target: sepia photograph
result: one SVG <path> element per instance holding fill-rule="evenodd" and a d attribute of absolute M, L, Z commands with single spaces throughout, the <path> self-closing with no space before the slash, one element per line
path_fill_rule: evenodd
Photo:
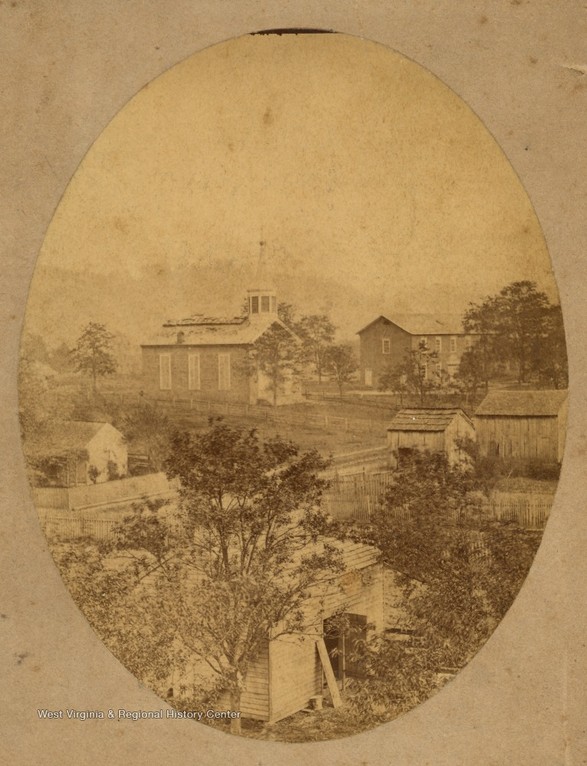
<path fill-rule="evenodd" d="M 504 152 L 473 110 L 430 70 L 388 47 L 344 34 L 249 34 L 199 51 L 151 81 L 120 109 L 86 153 L 55 211 L 39 253 L 29 293 L 19 355 L 19 412 L 23 451 L 31 494 L 48 547 L 71 597 L 109 652 L 160 699 L 160 707 L 149 711 L 117 710 L 118 718 L 184 718 L 241 737 L 290 743 L 335 740 L 370 730 L 415 709 L 456 677 L 490 638 L 514 602 L 537 553 L 555 496 L 564 454 L 568 407 L 568 367 L 562 309 L 545 238 L 530 199 Z"/>

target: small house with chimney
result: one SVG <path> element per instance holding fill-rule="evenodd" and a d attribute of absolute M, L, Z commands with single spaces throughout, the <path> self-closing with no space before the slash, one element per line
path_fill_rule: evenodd
<path fill-rule="evenodd" d="M 186 319 L 165 322 L 157 336 L 142 345 L 143 380 L 145 389 L 153 395 L 183 398 L 197 398 L 227 402 L 283 404 L 301 400 L 301 390 L 294 373 L 294 365 L 289 363 L 288 358 L 300 342 L 298 336 L 278 318 L 277 297 L 274 288 L 250 288 L 247 293 L 245 314 L 227 319 L 197 314 Z M 274 375 L 271 370 L 272 363 L 278 367 Z M 267 358 L 274 352 L 273 361 Z"/>

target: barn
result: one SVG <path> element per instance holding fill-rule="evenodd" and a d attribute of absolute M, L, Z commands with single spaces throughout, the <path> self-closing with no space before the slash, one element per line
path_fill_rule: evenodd
<path fill-rule="evenodd" d="M 480 453 L 484 456 L 498 457 L 508 459 L 526 459 L 560 463 L 563 455 L 568 409 L 568 390 L 533 390 L 517 391 L 497 390 L 489 392 L 475 413 L 475 423 Z"/>
<path fill-rule="evenodd" d="M 44 434 L 42 440 L 34 440 L 27 445 L 27 456 L 32 464 L 38 466 L 46 477 L 48 483 L 57 486 L 71 486 L 103 482 L 126 475 L 128 468 L 128 456 L 126 440 L 122 433 L 107 422 L 64 421 L 53 424 L 48 433 Z"/>
<path fill-rule="evenodd" d="M 425 370 L 426 377 L 439 376 L 443 373 L 452 377 L 456 373 L 463 353 L 478 336 L 465 333 L 462 328 L 462 319 L 460 315 L 400 314 L 388 312 L 377 317 L 359 331 L 360 345 L 360 368 L 361 382 L 368 387 L 377 387 L 382 374 L 401 365 L 408 353 L 415 350 L 422 344 L 436 355 L 430 369 Z"/>
<path fill-rule="evenodd" d="M 279 335 L 283 340 L 283 348 L 292 347 L 299 343 L 299 337 L 278 318 L 276 292 L 270 288 L 248 289 L 246 315 L 229 318 L 212 317 L 199 314 L 182 320 L 165 322 L 160 333 L 142 346 L 143 374 L 144 387 L 150 394 L 165 397 L 198 398 L 228 402 L 282 404 L 301 400 L 301 391 L 293 373 L 293 367 L 283 355 L 278 363 L 279 368 L 274 378 L 260 360 L 257 351 L 260 343 L 271 331 L 273 339 Z"/>
<path fill-rule="evenodd" d="M 399 411 L 394 417 L 387 428 L 387 444 L 393 454 L 401 455 L 402 451 L 413 450 L 445 453 L 449 461 L 453 465 L 463 461 L 464 455 L 457 445 L 457 440 L 464 437 L 475 440 L 475 428 L 473 422 L 461 408 L 407 408 Z"/>

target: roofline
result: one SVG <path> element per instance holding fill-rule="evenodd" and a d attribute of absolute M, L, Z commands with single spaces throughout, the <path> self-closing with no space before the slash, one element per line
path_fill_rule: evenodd
<path fill-rule="evenodd" d="M 201 342 L 195 342 L 183 341 L 181 344 L 176 341 L 171 342 L 149 343 L 144 343 L 140 344 L 139 348 L 156 348 L 167 347 L 174 348 L 181 347 L 224 346 L 235 346 L 240 347 L 249 346 L 253 346 L 258 339 L 271 327 L 276 323 L 291 334 L 292 337 L 301 343 L 301 338 L 298 334 L 279 319 L 279 317 L 275 317 L 271 323 L 252 341 L 234 341 L 225 343 Z"/>
<path fill-rule="evenodd" d="M 439 330 L 435 330 L 431 332 L 422 333 L 418 332 L 413 332 L 407 329 L 396 321 L 384 315 L 380 315 L 354 334 L 359 334 L 359 335 L 381 319 L 384 319 L 413 337 L 425 335 L 436 336 L 480 336 L 484 334 L 482 333 L 465 331 L 461 329 L 459 332 L 454 332 Z"/>

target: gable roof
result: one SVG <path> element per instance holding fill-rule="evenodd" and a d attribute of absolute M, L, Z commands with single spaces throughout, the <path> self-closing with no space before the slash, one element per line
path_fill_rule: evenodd
<path fill-rule="evenodd" d="M 85 449 L 94 436 L 105 427 L 119 434 L 117 430 L 107 422 L 89 421 L 61 421 L 51 425 L 49 430 L 32 438 L 27 445 L 27 452 L 32 455 L 43 455 L 62 456 L 75 453 Z"/>
<path fill-rule="evenodd" d="M 513 416 L 522 417 L 526 416 L 545 417 L 557 415 L 568 394 L 568 390 L 507 391 L 490 391 L 480 405 L 475 414 L 477 416 Z"/>
<path fill-rule="evenodd" d="M 177 322 L 168 322 L 163 325 L 163 329 L 151 340 L 140 345 L 147 346 L 193 345 L 198 346 L 233 345 L 251 345 L 267 331 L 272 325 L 276 324 L 289 332 L 295 338 L 299 337 L 280 320 L 272 316 L 265 319 L 260 318 L 250 321 L 248 317 L 239 317 L 227 320 L 200 316 Z M 181 331 L 183 338 L 182 342 L 178 344 L 177 337 Z"/>
<path fill-rule="evenodd" d="M 384 319 L 391 322 L 412 335 L 444 335 L 442 334 L 454 335 L 465 334 L 462 325 L 462 316 L 458 314 L 399 314 L 391 312 L 381 315 L 360 330 L 359 329 L 358 334 L 363 332 L 380 319 Z"/>
<path fill-rule="evenodd" d="M 387 431 L 429 431 L 439 432 L 444 431 L 457 416 L 461 415 L 472 425 L 470 420 L 461 408 L 407 408 L 399 411 L 391 421 L 387 428 Z"/>

